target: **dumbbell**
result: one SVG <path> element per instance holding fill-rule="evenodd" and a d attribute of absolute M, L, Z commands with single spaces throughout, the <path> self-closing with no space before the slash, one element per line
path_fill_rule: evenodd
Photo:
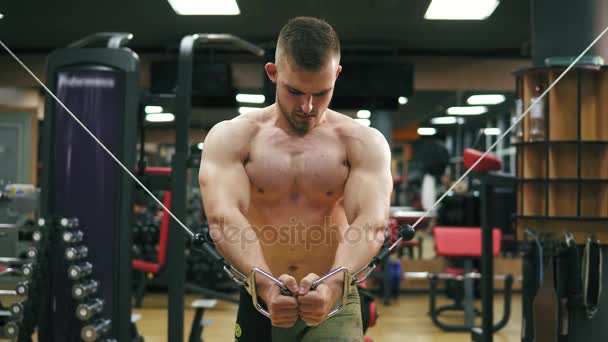
<path fill-rule="evenodd" d="M 68 277 L 72 280 L 79 280 L 84 278 L 88 276 L 92 273 L 92 269 L 93 267 L 91 263 L 87 262 L 82 263 L 69 266 L 68 271 Z"/>
<path fill-rule="evenodd" d="M 82 242 L 84 234 L 83 234 L 82 230 L 66 230 L 68 231 L 64 231 L 62 237 L 63 241 L 67 244 L 74 244 Z"/>
<path fill-rule="evenodd" d="M 76 309 L 76 315 L 79 320 L 84 321 L 88 321 L 97 314 L 101 313 L 103 309 L 104 305 L 104 301 L 100 299 L 96 298 L 86 303 L 79 304 Z"/>
<path fill-rule="evenodd" d="M 9 311 L 14 318 L 19 318 L 22 316 L 25 309 L 25 301 L 17 301 L 19 302 L 15 302 L 9 306 Z"/>
<path fill-rule="evenodd" d="M 90 324 L 84 326 L 81 330 L 81 337 L 83 341 L 87 342 L 91 342 L 95 341 L 109 331 L 111 327 L 111 319 L 103 319 Z"/>
<path fill-rule="evenodd" d="M 76 218 L 62 218 L 59 223 L 60 226 L 64 229 L 74 229 L 79 227 L 79 220 Z"/>
<path fill-rule="evenodd" d="M 29 292 L 30 282 L 27 280 L 23 281 L 21 281 L 17 283 L 15 290 L 17 295 L 22 296 L 27 296 Z"/>
<path fill-rule="evenodd" d="M 27 263 L 29 264 L 24 264 L 21 268 L 21 272 L 24 277 L 28 279 L 30 279 L 34 272 L 34 265 L 31 263 Z"/>
<path fill-rule="evenodd" d="M 133 245 L 132 248 L 132 252 L 133 258 L 137 259 L 141 259 L 140 258 L 143 254 L 141 247 L 137 245 Z"/>
<path fill-rule="evenodd" d="M 15 321 L 8 321 L 4 326 L 2 330 L 2 334 L 4 338 L 13 339 L 17 338 L 19 334 L 19 326 L 17 322 Z"/>
<path fill-rule="evenodd" d="M 70 247 L 66 248 L 65 253 L 65 257 L 67 261 L 74 261 L 81 260 L 87 257 L 88 255 L 88 248 L 85 246 L 79 246 L 75 247 Z"/>
<path fill-rule="evenodd" d="M 97 293 L 99 287 L 99 283 L 95 280 L 90 280 L 86 282 L 74 284 L 72 288 L 72 297 L 76 300 L 82 300 L 92 295 Z"/>
<path fill-rule="evenodd" d="M 36 259 L 38 255 L 38 249 L 35 247 L 29 247 L 26 252 L 26 257 L 29 259 Z"/>
<path fill-rule="evenodd" d="M 37 243 L 41 241 L 42 239 L 42 232 L 38 230 L 34 230 L 32 234 L 32 240 Z"/>

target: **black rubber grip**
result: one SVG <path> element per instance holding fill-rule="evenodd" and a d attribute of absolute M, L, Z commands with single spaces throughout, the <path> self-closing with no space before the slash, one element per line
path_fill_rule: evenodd
<path fill-rule="evenodd" d="M 212 247 L 210 242 L 206 239 L 204 233 L 196 233 L 192 239 L 192 248 L 207 255 L 209 257 L 215 262 L 220 263 L 225 263 L 224 258 L 219 255 L 216 250 Z"/>
<path fill-rule="evenodd" d="M 400 225 L 399 228 L 399 235 L 404 241 L 408 241 L 412 240 L 415 236 L 415 232 L 414 228 L 410 225 L 408 224 L 404 224 L 406 225 Z"/>

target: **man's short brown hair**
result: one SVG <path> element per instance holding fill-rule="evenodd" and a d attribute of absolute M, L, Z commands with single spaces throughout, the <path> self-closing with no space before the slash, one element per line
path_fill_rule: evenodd
<path fill-rule="evenodd" d="M 281 30 L 278 38 L 276 56 L 278 61 L 281 55 L 287 57 L 299 67 L 311 71 L 319 71 L 330 57 L 335 56 L 340 57 L 340 43 L 336 32 L 326 21 L 311 17 L 297 17 L 290 20 Z"/>

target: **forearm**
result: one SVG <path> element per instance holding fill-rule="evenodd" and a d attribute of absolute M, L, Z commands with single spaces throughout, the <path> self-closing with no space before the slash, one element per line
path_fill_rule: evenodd
<path fill-rule="evenodd" d="M 252 269 L 256 267 L 260 268 L 266 271 L 270 271 L 265 259 L 258 239 L 255 231 L 244 215 L 240 211 L 236 210 L 231 213 L 213 215 L 209 217 L 210 232 L 219 253 L 233 266 L 244 274 L 249 275 Z"/>
<path fill-rule="evenodd" d="M 384 236 L 385 224 L 383 220 L 371 220 L 360 216 L 351 223 L 347 231 L 343 235 L 337 250 L 332 270 L 341 267 L 346 267 L 352 274 L 368 264 L 374 256 L 378 253 L 384 242 Z"/>

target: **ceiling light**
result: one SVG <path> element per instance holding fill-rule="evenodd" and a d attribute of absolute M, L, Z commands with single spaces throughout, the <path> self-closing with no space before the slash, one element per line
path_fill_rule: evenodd
<path fill-rule="evenodd" d="M 364 126 L 368 127 L 372 124 L 371 123 L 369 119 L 356 118 L 358 119 L 355 119 L 355 121 Z"/>
<path fill-rule="evenodd" d="M 488 94 L 484 95 L 474 95 L 470 96 L 467 100 L 468 105 L 494 105 L 499 104 L 505 101 L 506 99 L 505 95 L 499 94 Z"/>
<path fill-rule="evenodd" d="M 464 124 L 465 121 L 464 118 L 451 116 L 448 116 L 444 117 L 440 117 L 432 118 L 431 120 L 431 124 L 438 125 L 445 125 L 456 124 L 456 123 L 460 124 Z"/>
<path fill-rule="evenodd" d="M 432 0 L 425 14 L 424 18 L 428 20 L 484 20 L 489 18 L 499 4 L 499 0 Z"/>
<path fill-rule="evenodd" d="M 398 98 L 398 102 L 400 105 L 404 105 L 408 103 L 408 99 L 409 98 L 405 97 L 402 96 Z"/>
<path fill-rule="evenodd" d="M 174 121 L 175 117 L 172 113 L 152 113 L 146 115 L 146 121 L 151 122 L 170 122 Z"/>
<path fill-rule="evenodd" d="M 160 106 L 146 106 L 145 109 L 145 113 L 149 114 L 156 113 L 161 113 L 163 112 L 163 108 Z"/>
<path fill-rule="evenodd" d="M 4 16 L 1 12 L 0 14 L 0 18 L 1 20 Z"/>
<path fill-rule="evenodd" d="M 427 127 L 421 127 L 417 129 L 417 133 L 422 136 L 430 136 L 435 135 L 437 131 L 435 128 Z"/>
<path fill-rule="evenodd" d="M 447 114 L 452 115 L 478 115 L 486 113 L 488 110 L 486 106 L 469 106 L 467 107 L 449 107 L 447 110 Z"/>
<path fill-rule="evenodd" d="M 457 118 L 453 116 L 450 116 L 446 117 L 438 117 L 431 119 L 431 124 L 440 125 L 445 125 L 456 124 L 457 122 Z"/>
<path fill-rule="evenodd" d="M 265 95 L 255 94 L 237 94 L 236 97 L 237 102 L 246 103 L 253 103 L 260 104 L 264 103 L 265 99 Z"/>
<path fill-rule="evenodd" d="M 198 143 L 197 146 L 197 147 L 199 150 L 203 150 L 204 143 L 200 142 L 202 143 Z"/>
<path fill-rule="evenodd" d="M 259 108 L 253 107 L 249 107 L 243 106 L 245 107 L 239 107 L 238 110 L 239 113 L 242 114 L 248 113 L 257 110 L 259 110 Z"/>
<path fill-rule="evenodd" d="M 357 117 L 363 119 L 369 119 L 371 116 L 371 112 L 368 110 L 359 110 L 357 113 Z"/>
<path fill-rule="evenodd" d="M 236 0 L 167 0 L 177 14 L 182 15 L 239 15 L 240 11 Z"/>
<path fill-rule="evenodd" d="M 490 135 L 494 136 L 499 135 L 501 134 L 501 130 L 498 128 L 486 128 L 482 130 L 485 135 Z"/>

